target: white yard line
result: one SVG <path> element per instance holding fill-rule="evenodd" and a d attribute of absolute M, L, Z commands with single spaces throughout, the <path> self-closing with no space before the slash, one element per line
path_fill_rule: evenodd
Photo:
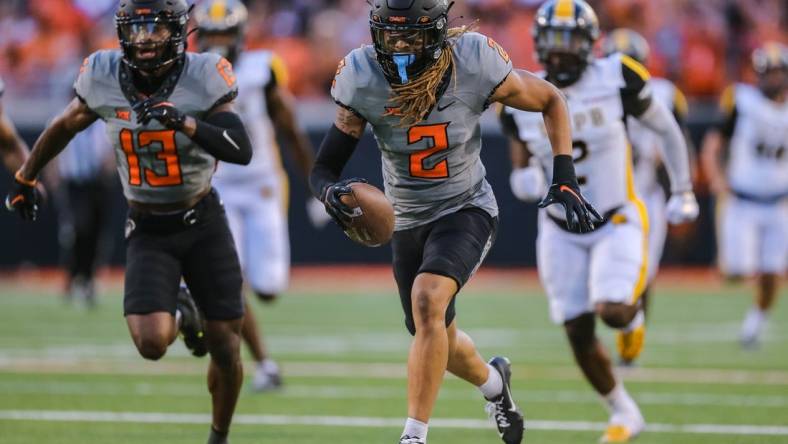
<path fill-rule="evenodd" d="M 203 383 L 168 382 L 159 384 L 146 382 L 133 383 L 52 381 L 0 381 L 0 392 L 9 395 L 94 396 L 122 397 L 126 396 L 200 398 L 205 396 Z M 788 408 L 788 396 L 772 395 L 743 395 L 690 392 L 668 392 L 634 391 L 633 395 L 640 405 L 662 405 L 687 407 L 700 406 L 782 409 Z M 268 395 L 288 399 L 335 399 L 346 400 L 377 399 L 402 400 L 406 398 L 405 386 L 382 386 L 368 387 L 332 385 L 287 384 L 283 389 Z M 599 397 L 590 390 L 528 390 L 515 390 L 517 401 L 526 404 L 536 403 L 559 404 L 599 404 Z M 481 401 L 480 394 L 471 388 L 457 388 L 443 387 L 440 393 L 440 399 L 450 401 Z"/>
<path fill-rule="evenodd" d="M 0 410 L 0 420 L 21 421 L 76 422 L 137 423 L 175 424 L 205 424 L 210 422 L 210 414 L 155 413 L 91 411 L 6 410 Z M 333 416 L 263 415 L 237 414 L 234 418 L 234 424 L 257 425 L 292 425 L 330 427 L 367 427 L 371 428 L 402 427 L 402 418 Z M 759 435 L 788 436 L 788 426 L 705 424 L 649 424 L 646 431 L 654 433 L 706 434 Z M 606 427 L 604 423 L 578 421 L 563 421 L 531 420 L 526 423 L 526 429 L 549 431 L 602 431 Z M 485 420 L 466 418 L 443 419 L 438 418 L 430 420 L 432 426 L 444 428 L 473 429 L 492 429 L 491 423 Z"/>
<path fill-rule="evenodd" d="M 207 360 L 185 359 L 168 359 L 154 363 L 132 358 L 73 358 L 62 356 L 34 356 L 16 357 L 0 355 L 0 372 L 43 374 L 58 374 L 62 373 L 130 375 L 164 375 L 168 374 L 193 375 L 204 375 Z M 779 370 L 658 368 L 640 367 L 620 370 L 624 379 L 631 382 L 658 383 L 669 383 L 788 386 L 788 371 Z M 285 374 L 292 377 L 315 378 L 335 378 L 406 379 L 406 367 L 404 363 L 344 362 L 314 361 L 286 361 L 281 363 Z M 575 366 L 555 366 L 523 365 L 514 363 L 514 380 L 578 380 L 583 377 Z M 254 370 L 249 366 L 248 371 Z"/>

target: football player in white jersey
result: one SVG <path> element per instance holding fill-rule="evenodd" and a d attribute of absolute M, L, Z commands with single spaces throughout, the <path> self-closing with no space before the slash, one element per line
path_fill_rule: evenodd
<path fill-rule="evenodd" d="M 213 183 L 221 194 L 239 254 L 245 278 L 261 301 L 270 302 L 287 289 L 290 263 L 290 249 L 287 224 L 288 184 L 276 138 L 277 132 L 284 138 L 304 178 L 308 177 L 313 161 L 313 150 L 306 136 L 297 125 L 290 95 L 287 91 L 287 73 L 282 60 L 268 50 L 244 50 L 244 34 L 248 14 L 244 5 L 238 0 L 205 0 L 196 7 L 194 15 L 198 30 L 199 50 L 219 53 L 233 64 L 239 87 L 238 108 L 253 144 L 254 152 L 250 165 L 242 167 L 223 162 L 219 164 Z M 281 383 L 278 366 L 268 355 L 251 308 L 247 304 L 242 336 L 257 364 L 257 368 L 252 382 L 254 389 L 260 391 L 278 387 Z M 323 215 L 322 220 L 312 221 L 316 225 L 325 224 L 330 220 L 319 201 L 310 197 L 307 213 Z"/>
<path fill-rule="evenodd" d="M 0 160 L 10 173 L 16 173 L 28 156 L 28 150 L 26 144 L 18 135 L 13 124 L 4 111 L 1 100 L 0 101 Z M 2 98 L 5 88 L 2 79 L 0 79 L 0 100 Z"/>
<path fill-rule="evenodd" d="M 586 378 L 603 399 L 610 412 L 609 423 L 601 442 L 628 442 L 643 430 L 645 422 L 638 407 L 615 375 L 607 352 L 595 334 L 595 320 L 597 316 L 607 325 L 618 330 L 628 355 L 635 358 L 642 349 L 644 334 L 644 317 L 639 299 L 646 285 L 647 263 L 648 219 L 645 206 L 638 198 L 633 177 L 631 156 L 625 121 L 631 115 L 659 135 L 663 142 L 665 163 L 670 176 L 672 194 L 666 211 L 673 220 L 689 221 L 697 216 L 698 208 L 691 186 L 687 148 L 681 130 L 665 105 L 653 98 L 647 70 L 632 58 L 618 53 L 599 59 L 593 57 L 592 48 L 599 35 L 598 21 L 592 8 L 582 0 L 549 0 L 538 10 L 533 33 L 539 59 L 545 69 L 544 77 L 560 88 L 566 97 L 573 123 L 574 155 L 581 192 L 606 218 L 589 233 L 569 233 L 563 213 L 548 208 L 540 213 L 537 252 L 540 279 L 548 295 L 552 320 L 564 326 L 575 358 Z M 503 125 L 511 140 L 515 168 L 528 168 L 531 156 L 549 182 L 552 163 L 544 127 L 538 115 L 503 107 L 501 115 Z M 528 191 L 536 174 L 527 174 L 523 183 L 513 174 L 515 194 L 521 198 L 541 196 Z"/>
<path fill-rule="evenodd" d="M 659 135 L 642 124 L 632 116 L 627 117 L 627 128 L 633 151 L 634 175 L 635 186 L 638 194 L 646 205 L 649 219 L 649 236 L 647 285 L 642 297 L 644 313 L 647 313 L 651 285 L 657 273 L 667 234 L 667 223 L 675 224 L 674 220 L 668 221 L 666 217 L 666 195 L 659 179 L 664 168 L 660 152 L 665 148 L 659 147 L 663 140 Z M 613 31 L 605 37 L 602 47 L 604 55 L 609 56 L 617 52 L 627 55 L 645 66 L 650 52 L 649 44 L 645 38 L 633 30 L 621 28 Z M 685 124 L 688 108 L 686 97 L 669 79 L 652 77 L 650 81 L 653 99 L 661 102 L 670 110 L 684 133 L 687 146 L 692 147 Z M 632 363 L 623 355 L 622 362 L 626 364 Z"/>
<path fill-rule="evenodd" d="M 780 278 L 785 274 L 788 257 L 788 47 L 778 43 L 767 43 L 753 53 L 753 67 L 758 76 L 758 86 L 738 83 L 731 86 L 723 93 L 721 104 L 724 121 L 721 127 L 708 133 L 703 143 L 702 162 L 713 192 L 718 196 L 718 240 L 719 262 L 724 274 L 733 279 L 757 275 L 757 288 L 754 304 L 744 319 L 740 339 L 744 346 L 756 345 L 767 316 L 777 297 Z"/>

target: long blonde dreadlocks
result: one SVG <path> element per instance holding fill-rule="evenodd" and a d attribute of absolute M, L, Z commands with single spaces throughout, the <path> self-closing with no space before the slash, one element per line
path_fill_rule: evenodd
<path fill-rule="evenodd" d="M 436 103 L 437 99 L 438 88 L 444 77 L 447 69 L 452 68 L 452 77 L 456 85 L 456 67 L 452 47 L 462 35 L 475 29 L 475 24 L 451 28 L 447 32 L 447 44 L 443 49 L 437 61 L 416 79 L 404 85 L 392 85 L 393 94 L 390 100 L 399 110 L 401 117 L 398 127 L 408 127 L 416 124 L 423 120 Z"/>

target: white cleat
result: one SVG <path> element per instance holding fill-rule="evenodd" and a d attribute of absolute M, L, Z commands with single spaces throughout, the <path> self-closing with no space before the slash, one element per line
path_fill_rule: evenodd
<path fill-rule="evenodd" d="M 282 387 L 282 379 L 278 367 L 274 365 L 273 367 L 266 365 L 257 365 L 252 382 L 252 387 L 255 392 L 262 392 L 276 390 Z"/>

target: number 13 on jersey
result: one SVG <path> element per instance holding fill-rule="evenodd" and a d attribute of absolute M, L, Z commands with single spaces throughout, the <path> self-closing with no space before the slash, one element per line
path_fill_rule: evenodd
<path fill-rule="evenodd" d="M 139 155 L 134 147 L 133 132 L 128 129 L 123 129 L 119 135 L 122 148 L 126 156 L 129 176 L 128 183 L 133 186 L 142 186 L 144 172 L 144 179 L 151 187 L 162 187 L 179 185 L 183 183 L 180 165 L 176 147 L 175 134 L 174 130 L 149 131 L 143 131 L 137 134 L 137 144 L 139 148 L 145 148 L 155 144 L 160 145 L 162 150 L 155 154 L 157 160 L 163 162 L 166 171 L 162 176 L 155 171 L 140 166 Z"/>

